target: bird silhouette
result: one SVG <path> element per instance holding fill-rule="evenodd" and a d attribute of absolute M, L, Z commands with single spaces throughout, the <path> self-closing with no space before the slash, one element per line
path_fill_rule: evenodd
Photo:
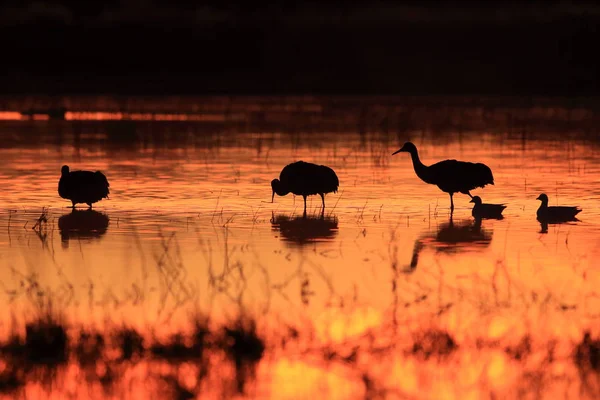
<path fill-rule="evenodd" d="M 282 169 L 279 179 L 275 179 L 271 181 L 272 193 L 272 203 L 276 192 L 280 196 L 284 196 L 291 192 L 296 195 L 301 195 L 304 200 L 304 216 L 306 216 L 306 196 L 319 194 L 322 199 L 322 215 L 325 208 L 324 195 L 331 192 L 336 193 L 339 186 L 339 181 L 337 176 L 333 170 L 326 166 L 309 163 L 302 161 L 297 161 L 286 166 Z"/>
<path fill-rule="evenodd" d="M 507 206 L 503 204 L 496 204 L 482 203 L 482 199 L 478 196 L 473 196 L 470 202 L 474 204 L 472 211 L 472 216 L 476 218 L 497 219 L 503 219 L 502 212 Z"/>
<path fill-rule="evenodd" d="M 391 155 L 394 155 L 400 152 L 406 152 L 410 153 L 415 172 L 420 179 L 427 183 L 436 185 L 444 192 L 449 193 L 451 202 L 451 215 L 454 209 L 453 198 L 453 194 L 458 192 L 469 195 L 472 198 L 470 191 L 478 187 L 483 187 L 488 184 L 494 184 L 493 176 L 490 168 L 484 164 L 480 163 L 475 163 L 453 160 L 446 160 L 427 166 L 420 161 L 417 148 L 412 142 L 406 142 L 402 147 Z"/>
<path fill-rule="evenodd" d="M 541 201 L 541 204 L 537 211 L 537 218 L 539 222 L 554 223 L 573 221 L 577 221 L 576 215 L 583 210 L 576 206 L 548 206 L 548 196 L 542 192 L 536 199 Z"/>
<path fill-rule="evenodd" d="M 64 165 L 61 169 L 61 176 L 59 181 L 58 190 L 60 197 L 70 200 L 74 209 L 77 203 L 82 203 L 87 204 L 91 209 L 93 203 L 97 202 L 104 198 L 108 198 L 109 190 L 109 184 L 105 175 L 99 171 L 94 172 L 90 171 L 70 171 L 68 166 Z"/>

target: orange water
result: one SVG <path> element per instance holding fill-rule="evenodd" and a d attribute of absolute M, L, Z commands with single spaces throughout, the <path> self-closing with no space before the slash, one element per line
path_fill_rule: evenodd
<path fill-rule="evenodd" d="M 293 398 L 478 398 L 491 396 L 593 397 L 571 356 L 586 329 L 598 334 L 600 270 L 596 261 L 600 255 L 600 143 L 589 127 L 595 113 L 585 109 L 578 118 L 562 121 L 559 107 L 518 110 L 519 115 L 531 116 L 537 122 L 506 125 L 506 110 L 490 112 L 482 127 L 462 126 L 459 111 L 446 110 L 447 119 L 440 118 L 438 111 L 426 107 L 412 113 L 409 126 L 333 124 L 324 114 L 292 129 L 280 121 L 268 125 L 225 123 L 207 126 L 205 122 L 125 121 L 1 121 L 0 209 L 1 317 L 4 334 L 51 302 L 72 325 L 106 328 L 107 321 L 160 335 L 187 329 L 191 312 L 209 313 L 216 323 L 245 315 L 256 319 L 260 331 L 271 345 L 258 367 L 252 397 Z M 425 165 L 449 158 L 486 163 L 493 171 L 496 185 L 472 191 L 486 202 L 507 204 L 503 220 L 485 220 L 474 230 L 468 196 L 456 194 L 453 220 L 449 220 L 449 195 L 417 179 L 407 154 L 390 155 L 407 140 L 415 142 Z M 308 198 L 308 221 L 302 218 L 302 199 L 291 195 L 270 201 L 270 182 L 287 163 L 300 159 L 333 167 L 341 181 L 339 193 L 326 195 L 325 219 L 319 219 L 320 197 Z M 56 191 L 62 164 L 75 169 L 102 170 L 110 181 L 110 199 L 94 204 L 94 211 L 71 212 Z M 545 234 L 535 217 L 537 195 L 547 192 L 551 204 L 582 206 L 579 222 L 551 225 Z M 413 345 L 425 331 L 447 331 L 459 346 L 448 357 L 423 359 Z M 120 396 L 143 397 L 150 386 L 137 383 L 123 383 Z M 525 339 L 532 340 L 527 359 L 517 359 L 509 352 Z M 300 332 L 293 346 L 275 346 L 290 326 Z M 72 381 L 70 393 L 88 393 L 88 384 Z M 61 388 L 38 392 L 61 397 Z M 32 229 L 44 211 L 48 222 Z M 135 368 L 126 372 L 153 380 Z M 31 383 L 27 390 L 38 394 L 37 384 Z M 182 382 L 192 373 L 178 371 Z M 337 356 L 322 356 L 327 348 Z M 79 231 L 65 231 L 69 223 Z M 547 361 L 550 346 L 555 357 Z"/>

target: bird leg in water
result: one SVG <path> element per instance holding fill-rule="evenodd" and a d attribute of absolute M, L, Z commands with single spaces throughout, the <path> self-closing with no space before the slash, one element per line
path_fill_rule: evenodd
<path fill-rule="evenodd" d="M 75 209 L 75 202 L 72 201 L 72 205 L 71 208 L 74 209 Z"/>
<path fill-rule="evenodd" d="M 320 193 L 320 195 L 322 199 L 322 212 L 324 213 L 325 206 L 324 199 L 324 194 L 322 193 Z"/>
<path fill-rule="evenodd" d="M 303 195 L 304 203 L 304 216 L 306 216 L 306 202 L 307 196 L 305 195 Z"/>
<path fill-rule="evenodd" d="M 450 193 L 451 207 L 450 206 L 451 214 L 452 214 L 454 209 L 453 198 L 453 193 Z"/>
<path fill-rule="evenodd" d="M 273 190 L 272 193 L 272 199 L 271 203 L 275 202 L 274 201 L 275 190 Z"/>

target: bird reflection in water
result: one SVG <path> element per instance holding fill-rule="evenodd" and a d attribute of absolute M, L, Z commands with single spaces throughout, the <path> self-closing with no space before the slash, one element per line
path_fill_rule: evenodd
<path fill-rule="evenodd" d="M 58 226 L 60 231 L 62 244 L 64 248 L 68 248 L 68 241 L 71 239 L 90 239 L 99 238 L 106 233 L 109 223 L 109 217 L 105 214 L 91 209 L 83 210 L 73 209 L 70 213 L 62 215 L 58 220 Z"/>
<path fill-rule="evenodd" d="M 282 214 L 278 215 L 272 214 L 271 222 L 273 231 L 279 231 L 284 241 L 300 246 L 321 241 L 325 241 L 333 239 L 338 234 L 338 221 L 336 217 L 332 217 L 321 215 L 317 217 L 307 216 L 291 216 Z"/>
<path fill-rule="evenodd" d="M 436 252 L 445 253 L 453 253 L 475 251 L 481 250 L 488 247 L 491 242 L 493 233 L 491 230 L 482 228 L 482 219 L 477 217 L 474 221 L 466 220 L 455 224 L 451 218 L 448 222 L 440 225 L 435 234 L 428 233 L 420 236 L 415 242 L 412 256 L 410 264 L 405 272 L 413 272 L 417 266 L 420 253 L 425 247 L 433 248 Z"/>

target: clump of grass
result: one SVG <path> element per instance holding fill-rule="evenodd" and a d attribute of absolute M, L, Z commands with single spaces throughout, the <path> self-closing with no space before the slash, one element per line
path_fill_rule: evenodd
<path fill-rule="evenodd" d="M 114 337 L 115 337 L 119 349 L 121 353 L 120 358 L 121 361 L 136 361 L 143 357 L 145 350 L 144 343 L 144 339 L 138 332 L 131 328 L 123 328 L 115 333 Z"/>
<path fill-rule="evenodd" d="M 224 336 L 223 347 L 227 354 L 237 365 L 245 363 L 254 364 L 258 362 L 262 358 L 265 348 L 265 341 L 257 335 L 255 321 L 249 321 L 241 320 L 232 326 L 224 328 Z"/>
<path fill-rule="evenodd" d="M 422 358 L 426 360 L 433 356 L 437 356 L 439 358 L 443 358 L 448 356 L 459 347 L 456 342 L 450 334 L 444 331 L 438 330 L 430 330 L 425 332 L 415 335 L 414 339 L 414 343 L 410 351 L 414 355 Z"/>
<path fill-rule="evenodd" d="M 81 331 L 76 345 L 74 351 L 77 360 L 81 366 L 95 366 L 98 361 L 102 360 L 105 347 L 105 338 L 99 333 L 93 332 Z"/>
<path fill-rule="evenodd" d="M 25 337 L 15 334 L 10 337 L 8 341 L 0 346 L 0 352 L 5 354 L 14 359 L 18 359 L 27 365 L 35 366 L 38 365 L 46 365 L 55 366 L 67 362 L 68 341 L 69 343 L 66 327 L 62 324 L 54 319 L 51 315 L 48 315 L 26 324 Z"/>
<path fill-rule="evenodd" d="M 28 361 L 37 364 L 61 364 L 67 361 L 68 336 L 65 326 L 48 317 L 26 325 L 25 347 Z"/>
<path fill-rule="evenodd" d="M 514 359 L 518 361 L 524 360 L 531 353 L 532 349 L 531 343 L 531 339 L 529 335 L 525 335 L 521 340 L 516 346 L 508 346 L 505 348 L 505 352 Z"/>
<path fill-rule="evenodd" d="M 155 343 L 150 348 L 150 352 L 156 357 L 174 361 L 179 360 L 185 360 L 189 358 L 192 358 L 196 355 L 192 345 L 187 344 L 182 334 L 174 334 L 167 343 Z"/>
<path fill-rule="evenodd" d="M 197 394 L 182 385 L 177 378 L 171 375 L 168 375 L 160 377 L 165 387 L 161 390 L 161 394 L 163 398 L 169 398 L 181 400 L 186 400 L 193 399 L 197 398 Z"/>
<path fill-rule="evenodd" d="M 25 324 L 25 334 L 15 332 L 4 342 L 0 344 L 0 353 L 4 367 L 0 372 L 0 393 L 11 393 L 24 386 L 27 381 L 33 380 L 48 384 L 57 378 L 57 369 L 65 366 L 68 360 L 69 346 L 69 339 L 66 325 L 58 318 L 54 317 L 49 308 L 45 314 Z"/>
<path fill-rule="evenodd" d="M 24 372 L 22 369 L 18 368 L 14 365 L 5 364 L 3 369 L 0 373 L 0 393 L 6 394 L 10 394 L 15 392 L 21 388 L 25 385 Z"/>
<path fill-rule="evenodd" d="M 200 321 L 196 321 L 194 331 L 190 340 L 188 340 L 180 333 L 173 335 L 167 343 L 162 343 L 158 342 L 153 344 L 150 348 L 150 352 L 156 357 L 165 359 L 171 361 L 175 361 L 198 360 L 202 359 L 203 353 L 207 343 L 206 342 L 210 332 L 206 323 Z"/>
<path fill-rule="evenodd" d="M 590 332 L 586 330 L 581 342 L 576 347 L 574 356 L 575 362 L 580 369 L 590 369 L 600 372 L 600 339 L 592 339 Z"/>
<path fill-rule="evenodd" d="M 238 393 L 244 393 L 244 388 L 248 376 L 254 377 L 256 364 L 262 359 L 266 347 L 263 339 L 259 337 L 256 331 L 256 326 L 254 320 L 239 320 L 230 327 L 225 327 L 223 331 L 223 336 L 220 341 L 220 346 L 228 357 L 235 365 L 237 388 Z"/>

